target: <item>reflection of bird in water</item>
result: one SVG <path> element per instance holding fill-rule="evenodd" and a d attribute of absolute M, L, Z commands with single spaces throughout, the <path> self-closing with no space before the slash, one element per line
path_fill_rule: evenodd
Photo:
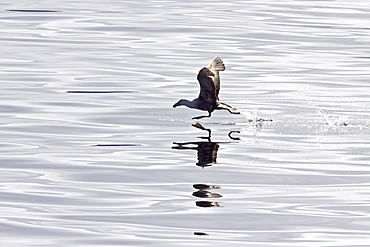
<path fill-rule="evenodd" d="M 193 108 L 205 111 L 208 111 L 209 115 L 207 116 L 200 116 L 192 118 L 194 119 L 199 119 L 205 117 L 210 117 L 212 112 L 216 109 L 217 110 L 226 110 L 233 114 L 240 114 L 240 112 L 235 112 L 236 108 L 233 107 L 225 103 L 219 101 L 220 80 L 219 71 L 225 71 L 225 66 L 221 58 L 215 57 L 212 61 L 207 67 L 203 67 L 199 72 L 197 78 L 199 82 L 200 86 L 200 92 L 199 97 L 191 101 L 184 99 L 179 100 L 178 102 L 173 105 L 174 108 L 178 106 L 184 105 L 190 108 Z"/>
<path fill-rule="evenodd" d="M 203 201 L 197 201 L 196 204 L 198 207 L 220 207 L 220 206 L 217 202 Z"/>
<path fill-rule="evenodd" d="M 201 184 L 195 184 L 193 186 L 195 189 L 202 190 L 218 189 L 221 189 L 220 186 L 213 185 Z"/>
<path fill-rule="evenodd" d="M 208 137 L 200 137 L 209 141 L 205 142 L 190 142 L 182 143 L 174 142 L 173 144 L 179 145 L 171 148 L 175 149 L 188 149 L 197 150 L 197 155 L 198 161 L 195 165 L 203 167 L 211 166 L 216 163 L 217 156 L 217 152 L 220 145 L 216 142 L 212 142 L 211 139 L 211 130 L 203 127 L 201 124 L 197 123 L 192 125 L 193 126 L 200 129 L 208 131 Z M 188 147 L 187 145 L 196 145 L 195 147 L 193 146 Z"/>
<path fill-rule="evenodd" d="M 194 191 L 192 195 L 197 197 L 204 198 L 219 198 L 223 196 L 217 193 L 213 193 L 208 191 L 203 190 L 199 190 L 195 192 Z"/>
<path fill-rule="evenodd" d="M 221 189 L 220 186 L 203 184 L 195 184 L 192 186 L 196 189 L 198 189 L 199 190 L 195 192 L 194 191 L 192 195 L 197 197 L 204 198 L 219 198 L 223 196 L 217 193 L 213 193 L 208 191 L 208 190 L 215 189 Z"/>
<path fill-rule="evenodd" d="M 197 150 L 197 155 L 198 161 L 195 165 L 203 167 L 212 166 L 212 164 L 216 164 L 217 154 L 219 146 L 219 144 L 224 144 L 229 143 L 231 142 L 212 142 L 211 139 L 211 130 L 203 127 L 201 124 L 197 123 L 192 125 L 192 126 L 200 129 L 205 130 L 208 132 L 208 137 L 201 137 L 199 138 L 206 139 L 209 141 L 179 143 L 177 142 L 172 143 L 177 145 L 179 145 L 171 148 L 176 149 L 186 149 Z M 192 146 L 195 145 L 197 146 Z"/>
<path fill-rule="evenodd" d="M 171 148 L 178 149 L 190 149 L 197 150 L 197 155 L 198 161 L 195 165 L 203 167 L 211 166 L 216 163 L 217 156 L 217 152 L 219 147 L 218 143 L 214 142 L 194 142 L 180 143 L 174 142 L 174 144 L 179 145 Z M 186 145 L 198 145 L 195 147 L 186 147 Z"/>

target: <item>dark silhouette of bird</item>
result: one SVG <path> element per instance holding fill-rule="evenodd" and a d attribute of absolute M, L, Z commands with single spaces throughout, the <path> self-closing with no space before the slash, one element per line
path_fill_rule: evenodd
<path fill-rule="evenodd" d="M 211 113 L 215 110 L 226 110 L 233 114 L 240 114 L 240 112 L 235 112 L 236 108 L 233 107 L 223 102 L 219 102 L 220 80 L 219 71 L 225 71 L 225 66 L 221 58 L 215 57 L 212 61 L 207 67 L 203 67 L 199 72 L 197 78 L 199 82 L 200 88 L 200 92 L 198 98 L 191 101 L 185 99 L 181 99 L 173 105 L 174 108 L 183 105 L 188 107 L 205 111 L 208 111 L 209 115 L 203 116 L 193 117 L 193 119 L 200 119 L 204 117 L 211 117 Z"/>

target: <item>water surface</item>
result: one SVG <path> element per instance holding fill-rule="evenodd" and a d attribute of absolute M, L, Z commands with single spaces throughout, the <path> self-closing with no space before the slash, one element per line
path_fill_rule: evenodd
<path fill-rule="evenodd" d="M 366 246 L 370 239 L 369 138 L 369 52 L 370 30 L 368 26 L 369 5 L 365 2 L 329 1 L 234 1 L 222 3 L 218 1 L 187 2 L 179 1 L 91 1 L 55 1 L 39 4 L 32 1 L 1 4 L 0 99 L 0 129 L 2 138 L 0 161 L 1 200 L 0 239 L 5 246 L 281 246 Z M 200 68 L 207 65 L 216 56 L 221 56 L 228 69 L 221 74 L 221 100 L 237 107 L 243 114 L 234 115 L 221 111 L 214 112 L 211 119 L 190 120 L 201 112 L 187 108 L 172 108 L 173 103 L 182 98 L 192 99 L 198 95 L 196 76 Z M 218 185 L 220 189 L 195 189 L 194 184 Z"/>

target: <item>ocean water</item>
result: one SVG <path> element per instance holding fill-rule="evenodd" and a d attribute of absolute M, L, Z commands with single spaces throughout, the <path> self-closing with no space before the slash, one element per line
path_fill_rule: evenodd
<path fill-rule="evenodd" d="M 370 71 L 370 35 L 369 20 L 370 4 L 366 1 L 351 2 L 340 0 L 316 1 L 198 1 L 67 1 L 19 1 L 0 4 L 0 115 L 0 209 L 1 246 L 256 246 L 260 247 L 369 246 L 370 240 Z M 210 118 L 191 120 L 205 112 L 183 107 L 171 108 L 179 98 L 196 98 L 200 89 L 195 75 L 216 56 L 222 57 L 227 69 L 221 75 L 221 100 L 238 108 L 240 115 L 232 115 L 225 111 L 215 111 Z"/>

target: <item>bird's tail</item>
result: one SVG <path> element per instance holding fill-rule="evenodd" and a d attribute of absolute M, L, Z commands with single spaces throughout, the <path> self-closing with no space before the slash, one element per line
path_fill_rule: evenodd
<path fill-rule="evenodd" d="M 212 71 L 224 71 L 226 68 L 224 64 L 222 59 L 217 56 L 216 56 L 208 66 L 208 70 L 209 69 Z"/>

